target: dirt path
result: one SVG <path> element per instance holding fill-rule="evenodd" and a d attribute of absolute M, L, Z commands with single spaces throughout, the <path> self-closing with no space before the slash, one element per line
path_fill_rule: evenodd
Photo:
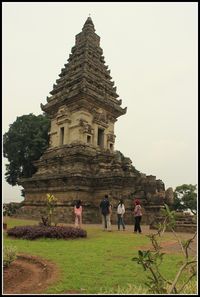
<path fill-rule="evenodd" d="M 28 294 L 26 293 L 36 294 L 44 291 L 45 288 L 58 279 L 58 270 L 55 264 L 48 261 L 35 256 L 29 256 L 20 254 L 18 257 L 8 268 L 4 269 L 3 278 L 4 276 L 3 285 L 3 293 L 8 294 Z"/>

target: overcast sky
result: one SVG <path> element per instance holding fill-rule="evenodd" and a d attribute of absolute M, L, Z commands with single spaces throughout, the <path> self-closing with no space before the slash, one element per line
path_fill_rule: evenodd
<path fill-rule="evenodd" d="M 10 124 L 15 121 L 16 117 L 31 113 L 37 115 L 41 114 L 40 103 L 46 104 L 46 99 L 62 68 L 67 61 L 72 48 L 75 44 L 75 35 L 80 32 L 90 13 L 97 33 L 101 37 L 100 45 L 104 53 L 106 64 L 109 68 L 119 96 L 122 100 L 122 107 L 127 107 L 127 113 L 119 118 L 115 125 L 115 132 L 116 138 L 115 149 L 121 151 L 126 157 L 130 157 L 137 170 L 148 175 L 155 175 L 157 179 L 162 179 L 166 187 L 175 187 L 182 184 L 197 184 L 197 8 L 197 2 L 157 3 L 139 2 L 16 2 L 3 2 L 3 133 L 7 132 Z M 7 185 L 3 175 L 3 198 L 5 202 L 23 200 L 20 196 L 20 187 Z M 3 173 L 5 172 L 3 163 Z"/>

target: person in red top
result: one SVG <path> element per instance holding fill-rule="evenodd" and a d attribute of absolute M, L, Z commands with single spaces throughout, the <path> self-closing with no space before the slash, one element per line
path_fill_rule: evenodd
<path fill-rule="evenodd" d="M 140 202 L 137 198 L 134 202 L 135 205 L 133 213 L 134 213 L 135 220 L 134 231 L 136 234 L 138 230 L 139 233 L 143 232 L 141 230 L 140 224 L 142 217 L 142 211 L 141 207 Z"/>
<path fill-rule="evenodd" d="M 81 200 L 78 200 L 75 205 L 74 207 L 75 221 L 75 227 L 77 227 L 81 228 L 82 224 L 82 209 Z"/>

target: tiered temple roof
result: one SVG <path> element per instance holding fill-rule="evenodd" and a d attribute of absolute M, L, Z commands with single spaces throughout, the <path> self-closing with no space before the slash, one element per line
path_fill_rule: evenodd
<path fill-rule="evenodd" d="M 61 105 L 68 105 L 73 102 L 77 102 L 83 99 L 88 101 L 89 104 L 93 102 L 106 110 L 112 111 L 115 118 L 126 113 L 126 108 L 121 108 L 120 106 L 123 100 L 116 99 L 120 96 L 116 93 L 116 88 L 113 81 L 111 80 L 110 71 L 106 65 L 104 60 L 103 51 L 100 46 L 100 37 L 95 33 L 95 29 L 91 17 L 88 17 L 80 33 L 76 35 L 76 40 L 75 45 L 72 49 L 68 61 L 61 70 L 60 77 L 53 86 L 53 90 L 50 92 L 51 96 L 47 98 L 47 105 L 40 104 L 43 111 L 50 115 L 54 115 L 55 113 Z"/>

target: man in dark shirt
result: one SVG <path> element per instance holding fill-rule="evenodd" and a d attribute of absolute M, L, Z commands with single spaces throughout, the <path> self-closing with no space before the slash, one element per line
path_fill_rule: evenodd
<path fill-rule="evenodd" d="M 100 202 L 100 206 L 102 217 L 102 224 L 103 230 L 106 230 L 111 231 L 110 213 L 110 207 L 111 207 L 110 203 L 108 199 L 108 195 L 105 195 L 104 199 Z"/>

